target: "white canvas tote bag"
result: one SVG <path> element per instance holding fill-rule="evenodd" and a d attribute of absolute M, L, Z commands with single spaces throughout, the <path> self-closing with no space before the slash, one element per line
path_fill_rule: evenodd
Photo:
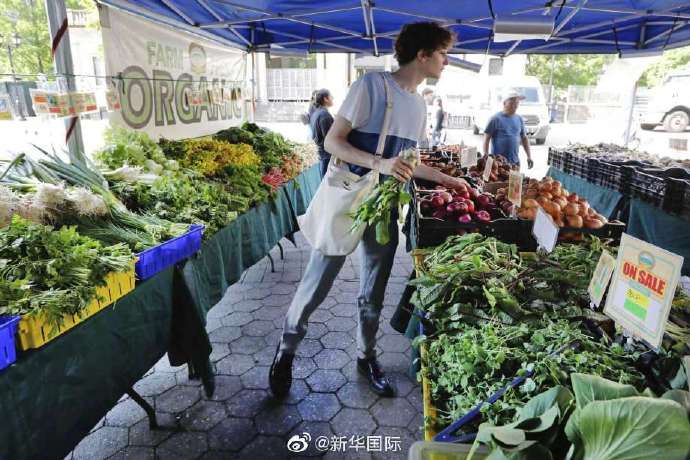
<path fill-rule="evenodd" d="M 305 214 L 298 216 L 298 222 L 301 230 L 306 239 L 313 248 L 328 256 L 337 256 L 348 255 L 354 251 L 362 237 L 366 226 L 350 231 L 354 220 L 350 216 L 373 190 L 379 181 L 379 171 L 371 171 L 360 177 L 349 170 L 348 164 L 332 156 L 326 173 Z M 383 124 L 379 137 L 375 156 L 382 157 L 388 131 L 392 109 L 392 101 L 388 82 L 381 73 L 384 83 L 386 106 Z"/>

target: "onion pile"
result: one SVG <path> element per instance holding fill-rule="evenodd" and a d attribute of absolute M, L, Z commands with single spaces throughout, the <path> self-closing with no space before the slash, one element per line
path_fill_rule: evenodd
<path fill-rule="evenodd" d="M 534 220 L 538 207 L 541 206 L 553 219 L 559 227 L 601 229 L 608 221 L 605 217 L 595 211 L 585 199 L 563 188 L 560 182 L 547 176 L 540 181 L 530 178 L 527 189 L 523 194 L 523 199 L 521 205 L 518 209 L 518 217 L 523 219 Z"/>

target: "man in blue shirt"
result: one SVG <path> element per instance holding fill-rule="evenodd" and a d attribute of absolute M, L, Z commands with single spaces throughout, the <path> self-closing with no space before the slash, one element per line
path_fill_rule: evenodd
<path fill-rule="evenodd" d="M 525 97 L 514 90 L 510 90 L 504 94 L 502 100 L 504 109 L 493 116 L 489 121 L 485 129 L 485 133 L 483 153 L 489 155 L 489 143 L 491 140 L 491 155 L 502 155 L 512 165 L 520 166 L 519 155 L 519 147 L 521 143 L 527 155 L 528 168 L 533 168 L 529 141 L 525 133 L 523 118 L 516 114 L 519 103 Z"/>

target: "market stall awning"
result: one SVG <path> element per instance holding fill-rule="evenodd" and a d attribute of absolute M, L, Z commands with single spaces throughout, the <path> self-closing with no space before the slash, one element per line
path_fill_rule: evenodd
<path fill-rule="evenodd" d="M 363 52 L 377 55 L 391 53 L 395 37 L 403 24 L 416 21 L 433 20 L 448 26 L 459 35 L 452 52 L 506 55 L 518 53 L 543 54 L 578 53 L 638 53 L 657 52 L 690 44 L 690 2 L 669 0 L 498 0 L 458 1 L 442 0 L 431 2 L 416 0 L 333 0 L 326 1 L 292 0 L 97 0 L 102 3 L 211 38 L 228 45 L 259 51 L 324 52 Z M 494 40 L 494 20 L 523 21 L 545 17 L 553 19 L 554 27 L 548 39 L 527 39 L 498 42 Z"/>

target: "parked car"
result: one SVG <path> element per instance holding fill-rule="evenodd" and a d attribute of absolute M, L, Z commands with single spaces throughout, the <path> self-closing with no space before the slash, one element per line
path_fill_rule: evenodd
<path fill-rule="evenodd" d="M 490 118 L 496 113 L 503 109 L 501 98 L 503 93 L 509 89 L 514 89 L 526 98 L 521 101 L 517 112 L 524 120 L 527 136 L 540 145 L 545 143 L 550 127 L 549 113 L 542 86 L 538 79 L 533 76 L 513 77 L 489 77 L 485 86 L 476 92 L 472 102 L 474 123 L 474 133 L 479 134 L 483 132 Z"/>
<path fill-rule="evenodd" d="M 651 130 L 660 125 L 668 132 L 684 132 L 690 124 L 690 69 L 683 71 L 677 71 L 669 74 L 663 84 L 658 86 L 652 90 L 647 108 L 641 120 L 641 129 Z"/>

